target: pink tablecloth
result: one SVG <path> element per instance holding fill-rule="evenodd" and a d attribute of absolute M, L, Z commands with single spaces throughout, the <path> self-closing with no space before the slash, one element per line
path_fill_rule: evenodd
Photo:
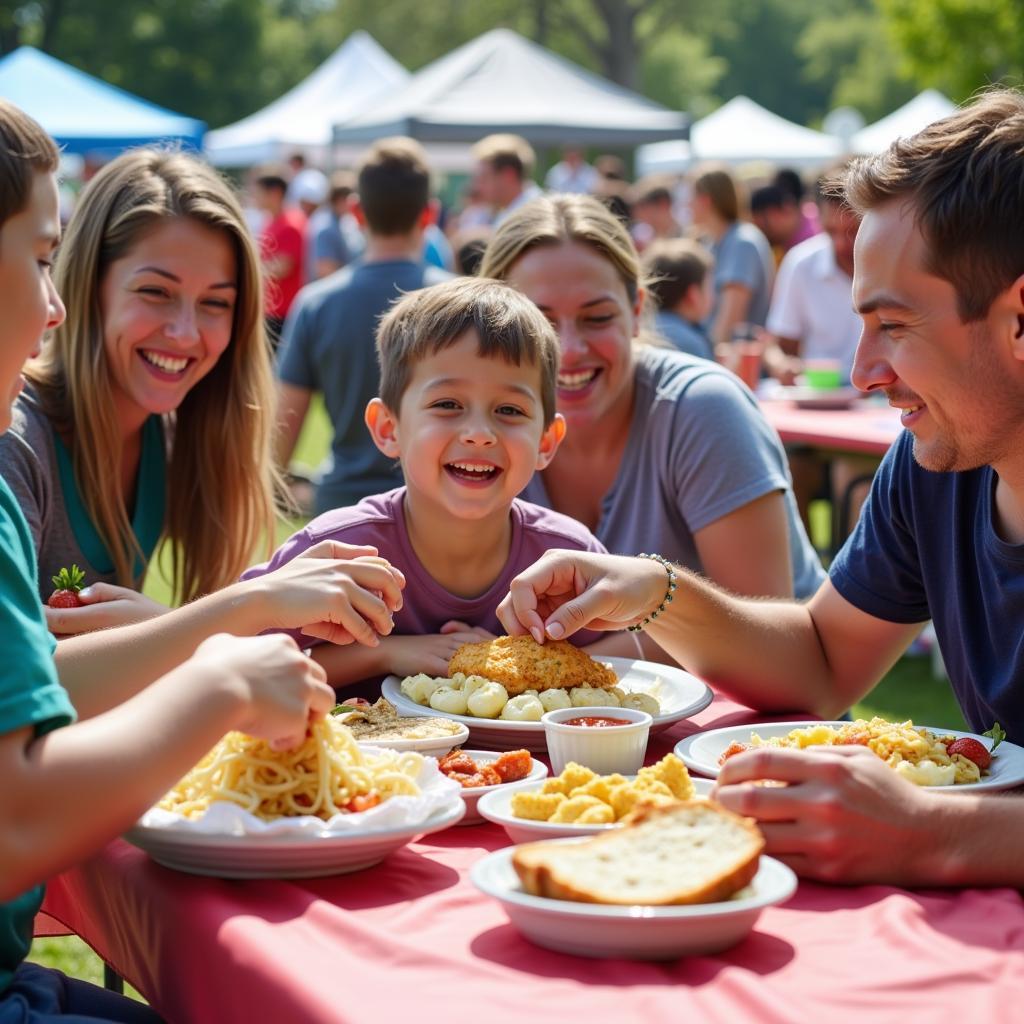
<path fill-rule="evenodd" d="M 305 881 L 234 882 L 192 877 L 158 866 L 122 840 L 50 884 L 45 910 L 80 934 L 174 1024 L 364 1024 L 444 1024 L 467 1019 L 487 1024 L 564 1021 L 608 1024 L 727 1024 L 814 1021 L 865 1023 L 952 1020 L 1018 1021 L 1024 989 L 1024 903 L 1012 890 L 916 892 L 878 886 L 846 889 L 803 883 L 789 904 L 765 911 L 752 935 L 729 953 L 662 964 L 588 960 L 538 949 L 513 930 L 500 906 L 475 890 L 467 874 L 476 858 L 508 843 L 496 825 L 454 828 L 402 850 L 374 868 L 357 874 Z M 720 698 L 696 720 L 704 728 L 752 720 L 744 710 Z M 652 744 L 658 756 L 694 727 L 687 722 Z"/>

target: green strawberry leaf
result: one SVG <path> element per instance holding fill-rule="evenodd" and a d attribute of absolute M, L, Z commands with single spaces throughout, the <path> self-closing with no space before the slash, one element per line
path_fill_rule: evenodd
<path fill-rule="evenodd" d="M 981 735 L 994 739 L 989 753 L 993 752 L 1006 737 L 1006 733 L 1000 726 L 998 722 L 995 722 L 992 727 Z"/>

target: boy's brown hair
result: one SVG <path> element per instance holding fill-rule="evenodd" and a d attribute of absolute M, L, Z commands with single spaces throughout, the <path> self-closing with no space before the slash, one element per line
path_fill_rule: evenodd
<path fill-rule="evenodd" d="M 661 239 L 655 241 L 645 250 L 642 263 L 644 274 L 648 281 L 648 292 L 661 310 L 672 310 L 683 300 L 690 288 L 702 285 L 712 266 L 713 260 L 710 252 L 698 242 L 686 239 Z"/>
<path fill-rule="evenodd" d="M 486 137 L 475 144 L 472 150 L 473 157 L 478 161 L 490 164 L 496 171 L 512 169 L 521 182 L 532 176 L 536 160 L 534 151 L 526 139 L 514 134 L 495 134 Z"/>
<path fill-rule="evenodd" d="M 383 237 L 392 237 L 413 232 L 430 200 L 430 172 L 425 151 L 414 139 L 399 136 L 378 140 L 364 155 L 359 165 L 357 190 L 360 204 L 370 232 Z"/>
<path fill-rule="evenodd" d="M 0 98 L 0 228 L 9 219 L 24 210 L 29 200 L 34 173 L 51 173 L 57 171 L 59 156 L 56 144 L 37 122 L 9 101 Z"/>
<path fill-rule="evenodd" d="M 559 362 L 559 344 L 553 328 L 533 303 L 518 291 L 501 282 L 478 278 L 459 278 L 454 280 L 409 293 L 395 303 L 381 321 L 377 331 L 377 351 L 381 374 L 380 399 L 396 414 L 416 362 L 455 344 L 469 329 L 477 333 L 479 355 L 485 358 L 499 358 L 517 367 L 524 362 L 540 367 L 541 397 L 545 427 L 549 426 L 556 413 L 555 389 Z"/>
<path fill-rule="evenodd" d="M 949 282 L 956 290 L 961 321 L 967 323 L 985 318 L 996 296 L 1008 288 L 1024 270 L 1024 243 L 1020 227 L 1024 221 L 1024 96 L 1015 89 L 993 89 L 959 110 L 910 137 L 898 139 L 883 154 L 862 158 L 851 165 L 841 182 L 847 202 L 859 215 L 892 200 L 905 201 L 912 207 L 918 227 L 928 247 L 928 272 Z"/>

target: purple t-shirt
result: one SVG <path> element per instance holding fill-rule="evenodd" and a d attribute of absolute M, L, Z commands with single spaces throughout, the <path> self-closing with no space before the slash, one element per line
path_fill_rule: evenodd
<path fill-rule="evenodd" d="M 320 516 L 289 538 L 267 563 L 249 568 L 242 577 L 249 578 L 275 570 L 323 540 L 336 540 L 355 545 L 371 545 L 406 576 L 402 610 L 394 614 L 395 635 L 437 634 L 444 623 L 453 619 L 502 635 L 506 632 L 496 616 L 497 605 L 507 595 L 511 580 L 551 548 L 603 552 L 607 551 L 585 526 L 566 515 L 516 499 L 511 506 L 512 534 L 509 557 L 501 574 L 484 594 L 470 598 L 459 597 L 443 588 L 429 575 L 417 557 L 408 536 L 403 511 L 405 487 L 367 498 L 353 506 L 332 510 Z M 582 646 L 593 642 L 603 634 L 584 630 L 573 635 L 572 642 Z M 290 632 L 303 647 L 319 642 L 295 630 Z"/>

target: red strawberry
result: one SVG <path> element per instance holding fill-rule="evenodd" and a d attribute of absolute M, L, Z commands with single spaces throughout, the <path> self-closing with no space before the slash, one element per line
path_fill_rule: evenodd
<path fill-rule="evenodd" d="M 51 577 L 55 590 L 50 596 L 47 603 L 51 608 L 69 608 L 78 607 L 83 604 L 77 593 L 81 589 L 85 579 L 85 574 L 74 563 L 69 570 L 63 567 L 58 574 Z"/>
<path fill-rule="evenodd" d="M 979 741 L 971 737 L 957 738 L 946 746 L 947 753 L 951 756 L 958 754 L 972 761 L 983 771 L 991 765 L 991 755 L 988 749 Z"/>

